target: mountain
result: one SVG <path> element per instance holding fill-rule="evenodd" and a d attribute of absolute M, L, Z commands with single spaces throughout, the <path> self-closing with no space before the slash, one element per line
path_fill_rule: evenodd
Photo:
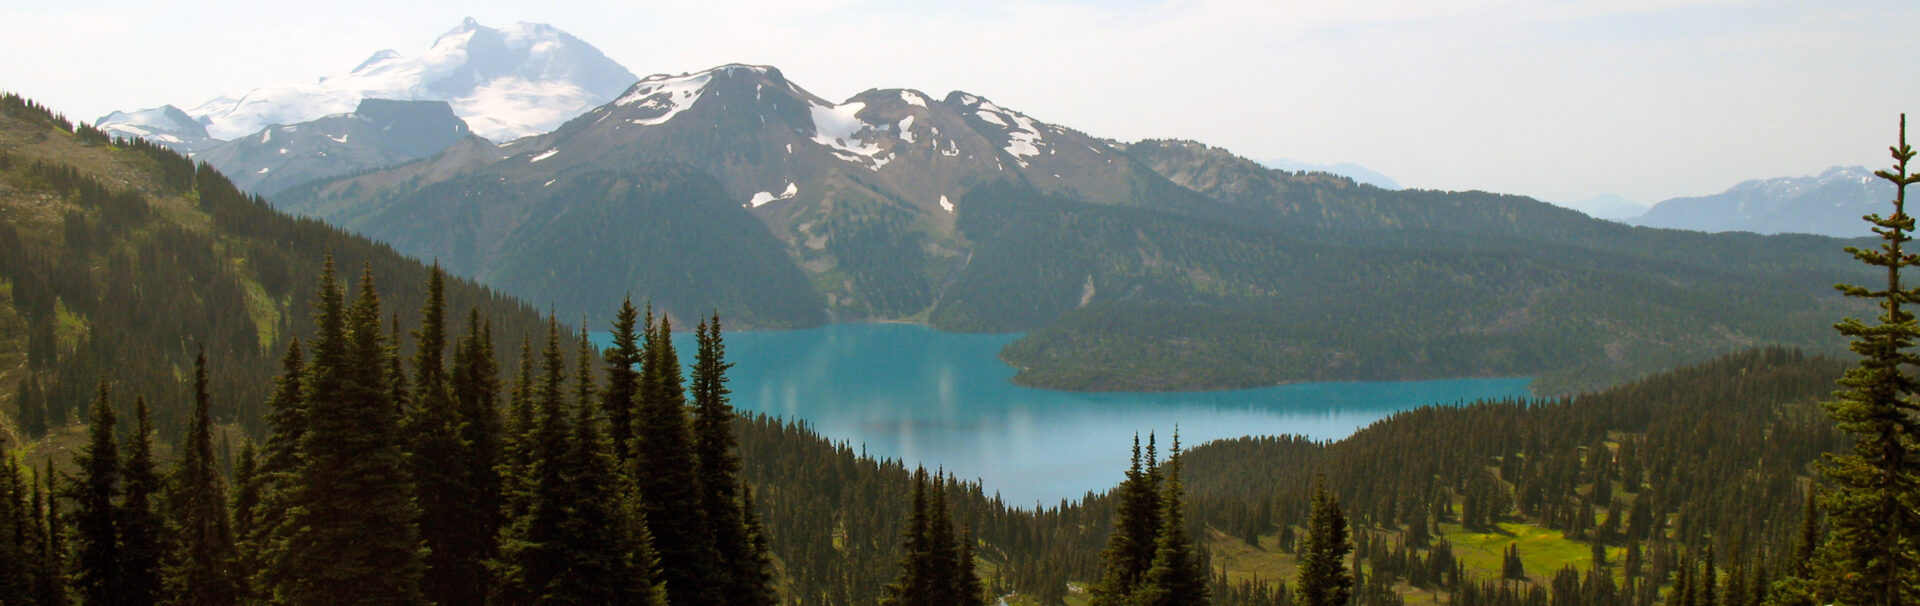
<path fill-rule="evenodd" d="M 364 98 L 353 112 L 329 116 L 300 124 L 271 126 L 255 134 L 205 148 L 196 158 L 217 168 L 244 190 L 267 195 L 310 180 L 393 165 L 429 157 L 472 135 L 467 126 L 444 101 L 400 101 Z"/>
<path fill-rule="evenodd" d="M 1632 201 L 1616 194 L 1604 193 L 1582 201 L 1563 205 L 1569 208 L 1581 211 L 1595 218 L 1618 221 L 1632 222 L 1633 218 L 1643 215 L 1649 207 Z"/>
<path fill-rule="evenodd" d="M 204 124 L 172 105 L 129 112 L 114 111 L 96 120 L 94 126 L 114 136 L 145 139 L 185 153 L 197 152 L 218 144 L 219 140 L 211 137 Z"/>
<path fill-rule="evenodd" d="M 633 74 L 587 43 L 547 24 L 519 23 L 503 28 L 488 28 L 468 17 L 458 26 L 438 37 L 430 49 L 418 57 L 407 57 L 393 50 L 380 50 L 347 73 L 323 77 L 314 83 L 260 87 L 237 97 L 222 96 L 192 107 L 183 112 L 205 126 L 208 137 L 225 140 L 252 135 L 271 125 L 289 125 L 354 111 L 363 98 L 445 101 L 479 135 L 499 142 L 549 131 L 582 112 L 611 100 L 636 79 Z M 132 133 L 138 126 L 133 114 L 115 113 L 101 119 L 100 128 Z"/>
<path fill-rule="evenodd" d="M 1866 235 L 1863 215 L 1883 211 L 1893 195 L 1893 186 L 1864 167 L 1832 167 L 1817 175 L 1745 181 L 1721 193 L 1707 196 L 1674 198 L 1660 202 L 1628 222 L 1639 225 L 1714 232 L 1745 231 L 1760 233 L 1808 233 L 1846 237 Z"/>
<path fill-rule="evenodd" d="M 1397 190 L 1402 188 L 1398 182 L 1386 175 L 1353 163 L 1317 164 L 1281 158 L 1261 161 L 1262 165 L 1276 169 L 1297 172 L 1322 172 L 1349 178 L 1359 183 L 1390 190 Z"/>
<path fill-rule="evenodd" d="M 478 150 L 290 192 L 276 199 L 284 208 L 362 231 L 515 292 L 549 293 L 563 309 L 597 309 L 630 289 L 683 316 L 710 305 L 750 323 L 775 326 L 807 325 L 828 319 L 899 318 L 925 312 L 947 281 L 968 262 L 967 245 L 955 230 L 956 205 L 974 184 L 1002 181 L 1029 183 L 1046 191 L 1077 192 L 1129 204 L 1148 204 L 1136 187 L 1155 178 L 1100 140 L 1034 119 L 975 95 L 955 92 L 940 100 L 911 89 L 868 90 L 840 103 L 829 102 L 788 81 L 778 69 L 762 66 L 730 65 L 690 74 L 649 76 L 610 104 L 594 109 L 551 133 L 512 142 L 491 154 Z M 711 261 L 729 270 L 702 274 L 725 283 L 693 297 L 671 282 L 634 279 L 604 286 L 606 292 L 554 289 L 552 259 L 578 259 L 562 267 L 600 272 L 616 253 L 593 244 L 597 236 L 558 229 L 563 222 L 591 232 L 620 225 L 619 236 L 642 248 L 653 246 L 644 233 L 672 242 L 695 235 L 649 228 L 646 216 L 580 215 L 637 211 L 645 191 L 691 191 L 683 220 L 730 226 Z M 614 190 L 604 186 L 623 179 L 653 185 Z"/>
<path fill-rule="evenodd" d="M 836 103 L 816 97 L 769 66 L 728 65 L 700 72 L 649 76 L 616 99 L 548 133 L 497 146 L 471 140 L 426 161 L 293 188 L 274 198 L 283 209 L 327 220 L 571 314 L 607 308 L 629 292 L 682 319 L 714 309 L 754 326 L 803 326 L 829 320 L 908 320 L 956 331 L 1029 332 L 1002 353 L 1024 383 L 1070 389 L 1179 389 L 1245 387 L 1292 381 L 1560 374 L 1542 385 L 1575 386 L 1627 377 L 1759 342 L 1835 349 L 1827 323 L 1853 306 L 1827 289 L 1834 279 L 1858 274 L 1830 239 L 1709 235 L 1623 226 L 1527 198 L 1486 193 L 1380 189 L 1329 173 L 1274 170 L 1224 150 L 1189 141 L 1109 142 L 961 91 L 936 98 L 915 90 L 873 89 Z M 665 266 L 638 262 L 666 256 Z"/>

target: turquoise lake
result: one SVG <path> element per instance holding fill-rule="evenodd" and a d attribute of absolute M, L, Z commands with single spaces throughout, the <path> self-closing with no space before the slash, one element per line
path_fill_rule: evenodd
<path fill-rule="evenodd" d="M 1027 388 L 1008 382 L 1015 371 L 997 358 L 997 351 L 1020 335 L 942 333 L 922 326 L 899 324 L 834 324 L 805 330 L 734 332 L 724 335 L 734 407 L 807 422 L 821 434 L 872 456 L 950 470 L 960 478 L 981 480 L 989 494 L 997 490 L 1010 505 L 1056 504 L 1116 485 L 1128 464 L 1132 435 L 1158 432 L 1164 442 L 1177 425 L 1183 445 L 1249 435 L 1301 434 L 1318 439 L 1337 439 L 1394 412 L 1426 405 L 1526 395 L 1527 378 L 1384 382 L 1308 383 L 1246 390 L 1162 393 L 1078 393 Z M 676 332 L 676 348 L 688 364 L 694 351 L 691 332 Z"/>

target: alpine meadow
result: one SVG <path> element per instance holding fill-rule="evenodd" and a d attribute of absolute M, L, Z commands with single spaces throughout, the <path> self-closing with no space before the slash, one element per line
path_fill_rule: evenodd
<path fill-rule="evenodd" d="M 1900 102 L 1920 93 L 1891 60 L 1920 50 L 1901 29 L 1920 8 L 1764 2 L 1404 4 L 995 0 L 962 8 L 928 3 L 474 3 L 465 19 L 436 7 L 351 1 L 318 11 L 195 0 L 178 7 L 33 6 L 1 9 L 0 168 L 0 606 L 1411 606 L 1920 606 L 1920 256 L 1906 194 L 1920 179 Z M 423 51 L 363 48 L 449 24 Z M 565 25 L 482 22 L 529 12 Z M 633 72 L 613 57 L 692 71 Z"/>

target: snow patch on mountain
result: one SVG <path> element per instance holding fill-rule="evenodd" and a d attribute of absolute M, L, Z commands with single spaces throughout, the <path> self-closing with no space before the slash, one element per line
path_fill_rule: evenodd
<path fill-rule="evenodd" d="M 861 138 L 862 133 L 871 135 L 878 127 L 862 120 L 857 115 L 866 108 L 865 102 L 852 102 L 836 106 L 832 105 L 810 104 L 809 108 L 816 132 L 812 140 L 845 159 L 865 165 L 876 172 L 893 158 L 891 154 L 881 157 L 885 151 L 877 142 Z"/>
<path fill-rule="evenodd" d="M 766 191 L 758 192 L 752 196 L 746 206 L 751 208 L 755 208 L 774 201 L 791 199 L 798 195 L 798 191 L 797 184 L 789 182 L 781 194 L 777 195 Z"/>
<path fill-rule="evenodd" d="M 909 115 L 898 122 L 896 128 L 898 132 L 898 136 L 904 141 L 908 143 L 915 143 L 915 136 L 911 130 L 915 120 L 915 116 Z"/>
<path fill-rule="evenodd" d="M 654 117 L 631 119 L 630 123 L 646 126 L 655 126 L 664 124 L 683 111 L 691 107 L 700 99 L 713 76 L 712 70 L 690 75 L 677 76 L 653 75 L 635 85 L 615 103 L 622 106 L 635 105 L 644 110 L 653 110 L 659 112 Z"/>
<path fill-rule="evenodd" d="M 1040 156 L 1042 147 L 1047 145 L 1038 122 L 1019 112 L 1000 107 L 985 99 L 962 93 L 959 97 L 964 107 L 980 120 L 1003 128 L 1008 141 L 1003 148 L 1024 169 L 1031 165 L 1024 159 Z"/>

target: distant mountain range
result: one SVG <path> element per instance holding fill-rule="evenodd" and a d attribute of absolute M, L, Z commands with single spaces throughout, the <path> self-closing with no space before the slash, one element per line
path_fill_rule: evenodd
<path fill-rule="evenodd" d="M 143 138 L 194 155 L 232 177 L 236 184 L 250 191 L 269 195 L 307 180 L 366 170 L 430 156 L 470 133 L 500 142 L 548 132 L 587 110 L 610 101 L 637 78 L 586 42 L 545 24 L 519 23 L 495 30 L 470 19 L 439 37 L 425 54 L 410 58 L 391 50 L 379 51 L 350 72 L 318 79 L 315 83 L 261 87 L 238 97 L 218 97 L 184 111 L 172 105 L 130 112 L 112 112 L 94 124 L 112 135 Z"/>
<path fill-rule="evenodd" d="M 1389 176 L 1354 163 L 1318 164 L 1287 159 L 1271 159 L 1260 161 L 1261 164 L 1271 168 L 1297 172 L 1323 172 L 1349 178 L 1359 183 L 1391 190 L 1401 189 L 1401 185 Z"/>
<path fill-rule="evenodd" d="M 1707 196 L 1676 198 L 1660 202 L 1639 216 L 1627 219 L 1630 224 L 1714 232 L 1745 231 L 1765 234 L 1782 233 L 1808 233 L 1850 238 L 1871 235 L 1861 217 L 1867 214 L 1886 211 L 1894 193 L 1891 183 L 1877 177 L 1868 168 L 1856 167 L 1832 167 L 1817 175 L 1745 181 L 1721 193 Z"/>
<path fill-rule="evenodd" d="M 1582 212 L 1599 219 L 1620 221 L 1639 216 L 1647 211 L 1648 207 L 1612 193 L 1603 193 L 1582 201 L 1562 205 Z"/>
<path fill-rule="evenodd" d="M 409 58 L 391 49 L 379 51 L 347 73 L 319 78 L 315 83 L 260 87 L 237 97 L 220 96 L 182 111 L 168 107 L 140 112 L 110 114 L 95 125 L 110 132 L 142 135 L 142 123 L 125 119 L 158 110 L 176 121 L 182 114 L 201 124 L 209 137 L 224 140 L 247 136 L 271 125 L 290 125 L 353 111 L 364 98 L 444 101 L 480 135 L 498 142 L 546 132 L 587 109 L 608 102 L 637 78 L 592 46 L 550 25 L 521 23 L 498 29 L 485 27 L 468 17 L 457 27 L 441 35 L 424 55 Z M 167 123 L 168 131 L 183 130 L 183 125 Z"/>
<path fill-rule="evenodd" d="M 1564 387 L 1589 378 L 1638 373 L 1760 342 L 1828 346 L 1831 319 L 1851 307 L 1826 287 L 1856 269 L 1824 238 L 1716 236 L 1622 226 L 1529 199 L 1478 192 L 1392 191 L 1324 172 L 1277 171 L 1229 152 L 1189 141 L 1110 142 L 959 90 L 937 97 L 912 89 L 871 89 L 839 102 L 821 99 L 769 66 L 729 65 L 698 72 L 650 76 L 550 133 L 499 144 L 468 137 L 427 160 L 295 187 L 271 198 L 281 208 L 341 225 L 569 315 L 602 314 L 629 293 L 680 319 L 718 310 L 737 326 L 805 326 L 833 320 L 906 320 L 959 331 L 1030 331 L 1003 354 L 1026 383 L 1078 389 L 1175 389 L 1240 387 L 1298 380 L 1550 375 Z"/>
<path fill-rule="evenodd" d="M 311 180 L 398 164 L 428 157 L 471 135 L 466 123 L 457 117 L 445 101 L 400 101 L 364 98 L 354 112 L 329 116 L 296 125 L 271 126 L 252 135 L 220 143 L 199 153 L 196 158 L 222 170 L 236 185 L 251 192 L 270 194 Z"/>

